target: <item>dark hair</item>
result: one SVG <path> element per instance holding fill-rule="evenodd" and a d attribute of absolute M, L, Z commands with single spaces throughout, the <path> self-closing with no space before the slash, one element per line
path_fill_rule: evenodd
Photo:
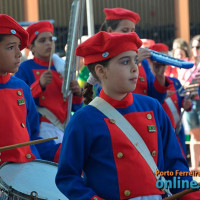
<path fill-rule="evenodd" d="M 31 43 L 31 45 L 34 45 L 35 42 L 38 37 L 38 34 L 33 40 Z"/>
<path fill-rule="evenodd" d="M 110 27 L 114 30 L 116 29 L 121 21 L 121 19 L 117 19 L 119 20 L 105 20 L 101 26 L 99 31 L 103 31 L 107 32 L 107 28 Z"/>
<path fill-rule="evenodd" d="M 36 40 L 38 38 L 38 34 L 33 40 L 31 43 L 31 44 L 33 47 Z M 34 56 L 34 52 L 32 51 L 31 51 L 33 56 Z"/>
<path fill-rule="evenodd" d="M 84 104 L 89 104 L 93 99 L 93 93 L 94 95 L 93 89 L 93 85 L 92 85 L 87 82 L 86 82 L 84 86 L 83 93 L 84 100 Z M 93 76 L 95 78 L 100 82 L 100 81 L 95 72 L 95 66 L 98 64 L 103 65 L 101 66 L 107 67 L 109 62 L 111 59 L 112 58 L 105 60 L 104 61 L 100 61 L 95 63 L 90 64 L 87 66 L 90 72 Z"/>
<path fill-rule="evenodd" d="M 2 42 L 5 37 L 9 35 L 5 34 L 0 34 L 0 42 Z"/>

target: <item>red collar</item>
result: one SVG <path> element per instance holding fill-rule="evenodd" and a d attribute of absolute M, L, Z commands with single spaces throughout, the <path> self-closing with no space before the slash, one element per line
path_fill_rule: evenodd
<path fill-rule="evenodd" d="M 49 61 L 45 61 L 36 57 L 34 57 L 33 60 L 38 64 L 43 66 L 47 66 L 48 68 L 49 64 Z M 53 60 L 51 63 L 51 67 L 53 64 Z"/>
<path fill-rule="evenodd" d="M 6 73 L 8 74 L 4 76 L 0 75 L 0 84 L 3 84 L 9 81 L 10 79 L 10 73 Z"/>
<path fill-rule="evenodd" d="M 105 100 L 113 106 L 113 107 L 118 108 L 125 108 L 131 105 L 132 103 L 133 105 L 133 97 L 132 93 L 129 93 L 120 101 L 113 99 L 106 94 L 105 93 L 102 89 L 99 96 Z"/>

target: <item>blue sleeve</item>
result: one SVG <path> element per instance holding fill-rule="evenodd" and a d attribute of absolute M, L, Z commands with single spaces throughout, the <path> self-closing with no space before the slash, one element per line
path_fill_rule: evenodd
<path fill-rule="evenodd" d="M 183 171 L 189 171 L 188 163 L 187 162 L 183 156 L 181 150 L 180 146 L 177 141 L 175 133 L 173 129 L 170 121 L 167 115 L 161 106 L 157 102 L 158 106 L 158 119 L 156 120 L 159 120 L 158 124 L 161 134 L 158 134 L 158 146 L 161 151 L 157 152 L 163 154 L 163 156 L 157 156 L 163 158 L 163 161 L 159 160 L 158 163 L 158 168 L 163 170 L 160 171 L 171 171 L 176 172 L 176 170 Z M 181 186 L 180 188 L 173 189 L 173 188 L 169 190 L 174 194 L 183 190 Z M 187 176 L 180 176 L 180 180 L 187 180 L 191 181 L 193 177 Z M 174 177 L 178 178 L 174 175 L 175 176 L 166 176 L 165 178 L 172 181 Z M 165 164 L 162 166 L 161 162 Z"/>
<path fill-rule="evenodd" d="M 166 94 L 165 90 L 164 92 L 159 92 L 154 86 L 155 77 L 151 71 L 150 67 L 149 66 L 148 62 L 145 58 L 142 62 L 142 65 L 145 71 L 147 80 L 148 90 L 148 96 L 150 96 L 156 99 L 161 103 L 163 103 L 165 98 L 166 98 Z"/>
<path fill-rule="evenodd" d="M 18 70 L 14 75 L 15 76 L 20 79 L 24 81 L 24 82 L 30 86 L 31 82 L 30 84 L 30 77 L 28 76 L 29 72 L 27 74 L 27 70 L 29 70 L 29 67 L 25 65 L 27 64 L 24 64 L 28 62 L 26 61 L 24 61 L 24 62 L 20 64 L 20 66 Z M 25 70 L 24 68 L 25 66 Z"/>
<path fill-rule="evenodd" d="M 76 112 L 72 117 L 69 122 L 66 128 L 62 145 L 58 168 L 58 171 L 56 177 L 56 184 L 60 191 L 71 200 L 76 199 L 83 200 L 87 200 L 94 196 L 95 192 L 90 188 L 86 186 L 81 176 L 84 165 L 84 160 L 86 160 L 89 154 L 89 150 L 91 147 L 91 143 L 87 137 L 86 131 L 83 125 L 86 123 L 84 117 L 82 117 Z"/>

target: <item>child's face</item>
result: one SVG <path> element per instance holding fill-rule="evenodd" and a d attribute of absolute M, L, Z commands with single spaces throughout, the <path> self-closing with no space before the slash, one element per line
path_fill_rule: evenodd
<path fill-rule="evenodd" d="M 200 45 L 199 41 L 195 40 L 193 40 L 192 45 L 192 53 L 194 57 L 199 59 L 200 61 Z"/>
<path fill-rule="evenodd" d="M 127 19 L 123 19 L 125 20 L 121 20 L 119 24 L 116 29 L 111 31 L 112 32 L 127 33 L 131 32 L 135 32 L 135 24 L 131 21 Z"/>
<path fill-rule="evenodd" d="M 132 92 L 133 92 L 136 87 L 136 85 L 138 77 L 138 67 L 136 63 L 136 57 L 137 53 L 134 51 L 127 51 L 118 55 L 111 59 L 107 67 L 102 69 L 105 69 L 103 78 L 100 77 L 102 85 L 103 88 L 106 93 L 113 98 L 116 99 L 120 100 L 125 97 L 127 93 Z"/>
<path fill-rule="evenodd" d="M 13 35 L 7 35 L 9 36 L 5 36 L 4 38 L 0 43 L 0 73 L 1 75 L 5 75 L 7 73 L 13 73 L 17 72 L 18 69 L 20 64 L 20 58 L 22 55 L 20 50 L 20 46 L 21 42 L 19 38 Z"/>
<path fill-rule="evenodd" d="M 51 32 L 43 32 L 39 34 L 34 42 L 34 43 L 30 48 L 34 55 L 35 56 L 38 58 L 43 59 L 41 60 L 49 61 L 51 53 L 52 45 L 52 36 L 53 36 Z"/>

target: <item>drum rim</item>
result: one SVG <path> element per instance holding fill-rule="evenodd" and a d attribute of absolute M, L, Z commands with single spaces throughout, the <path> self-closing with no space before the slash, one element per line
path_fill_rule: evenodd
<path fill-rule="evenodd" d="M 1 177 L 0 175 L 0 182 L 4 188 L 3 187 L 2 192 L 5 192 L 8 196 L 10 191 L 13 192 L 17 193 L 16 194 L 16 196 L 20 197 L 20 198 L 25 200 L 26 199 L 31 199 L 31 196 L 29 195 L 16 190 L 11 186 L 10 186 L 4 182 L 2 178 Z M 44 163 L 56 166 L 58 166 L 58 164 L 57 163 L 45 160 L 36 159 L 28 162 L 24 162 L 24 164 L 26 163 L 33 162 Z M 0 167 L 0 169 L 4 166 L 10 164 L 23 164 L 23 163 L 7 162 L 3 163 Z M 39 200 L 46 200 L 46 199 L 38 197 L 36 198 Z M 7 189 L 8 191 L 5 190 Z"/>
<path fill-rule="evenodd" d="M 0 169 L 6 165 L 11 164 L 23 164 L 31 162 L 33 162 L 46 163 L 51 165 L 58 166 L 58 164 L 54 162 L 40 159 L 34 159 L 36 160 L 32 160 L 27 162 L 11 162 L 7 161 L 9 162 L 4 162 L 0 167 Z"/>

